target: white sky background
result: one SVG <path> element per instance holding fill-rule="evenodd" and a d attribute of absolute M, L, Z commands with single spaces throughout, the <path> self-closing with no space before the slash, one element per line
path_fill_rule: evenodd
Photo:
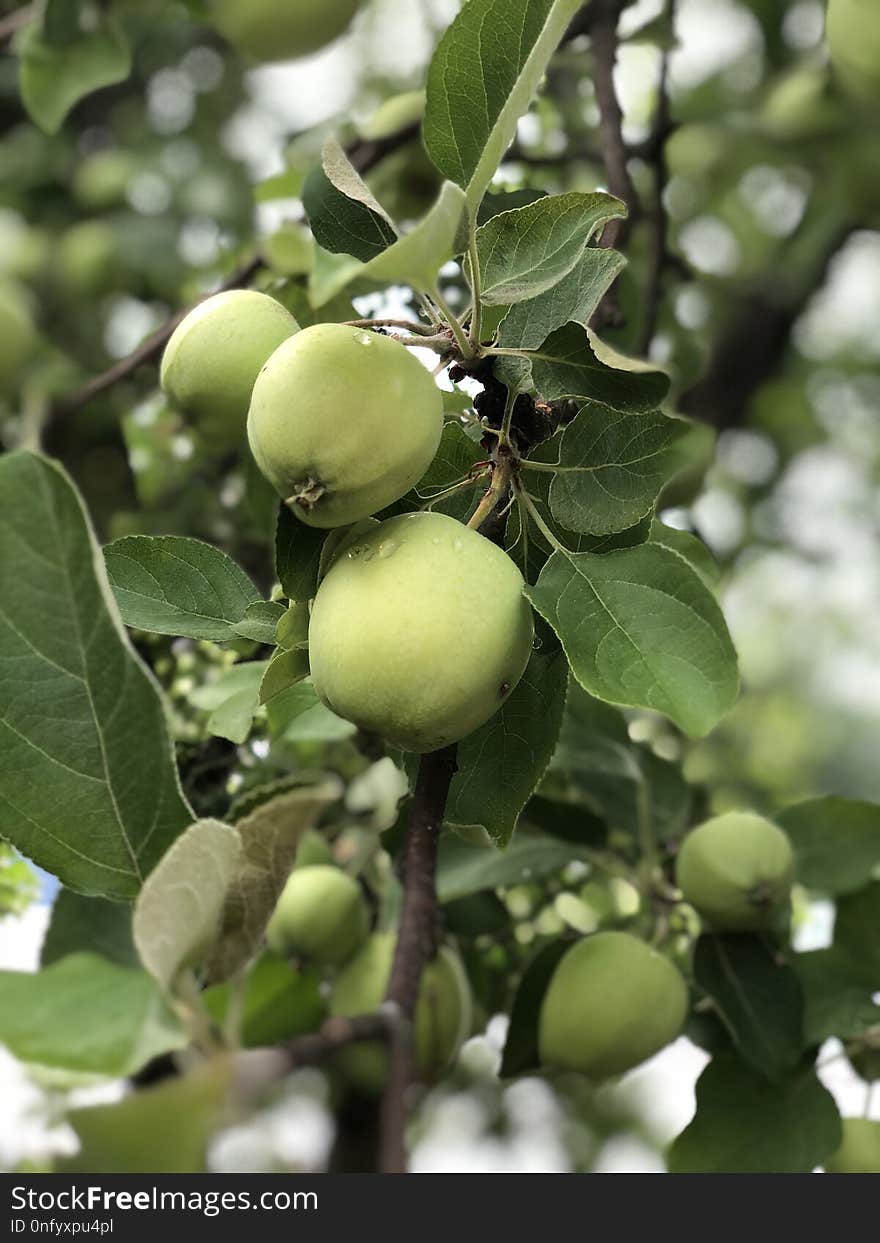
<path fill-rule="evenodd" d="M 776 502 L 795 549 L 755 559 L 734 577 L 726 600 L 732 627 L 746 667 L 774 658 L 765 641 L 773 610 L 783 606 L 791 621 L 779 643 L 811 652 L 815 627 L 832 615 L 877 617 L 880 580 L 875 548 L 866 551 L 858 521 L 868 510 L 874 484 L 862 460 L 867 409 L 831 372 L 816 392 L 816 406 L 848 411 L 841 445 L 800 456 L 785 477 Z M 356 33 L 308 61 L 259 69 L 250 74 L 250 100 L 222 136 L 230 150 L 246 159 L 255 180 L 281 171 L 285 143 L 291 131 L 326 121 L 351 107 L 358 95 L 363 44 L 355 55 L 357 37 L 367 38 L 370 61 L 400 77 L 402 90 L 426 59 L 432 40 L 421 19 L 427 14 L 439 31 L 458 7 L 454 0 L 378 0 L 359 19 Z M 488 1132 L 485 1118 L 468 1096 L 449 1096 L 432 1111 L 430 1125 L 413 1156 L 418 1171 L 456 1170 L 522 1172 L 566 1170 L 568 1159 L 558 1140 L 560 1118 L 552 1097 L 540 1080 L 526 1080 L 509 1089 L 504 1098 L 510 1133 L 503 1139 Z M 830 285 L 814 302 L 797 329 L 802 353 L 820 362 L 844 341 L 859 343 L 868 358 L 880 357 L 880 237 L 865 234 L 855 237 L 832 271 Z M 689 86 L 724 66 L 748 85 L 748 55 L 761 48 L 754 18 L 732 0 L 681 0 L 678 25 L 680 44 L 672 59 L 671 84 Z M 300 1094 L 283 1103 L 257 1128 L 228 1131 L 212 1156 L 216 1169 L 257 1168 L 277 1155 L 319 1168 L 331 1138 L 319 1088 L 310 1079 Z M 694 1113 L 694 1085 L 707 1057 L 683 1038 L 609 1090 L 638 1102 L 646 1130 L 658 1145 L 668 1144 Z M 51 1125 L 45 1098 L 14 1060 L 0 1047 L 0 1170 L 39 1152 L 65 1150 L 72 1141 L 68 1129 Z M 876 717 L 880 706 L 880 637 L 867 627 L 849 626 L 830 656 L 821 692 Z M 634 46 L 622 51 L 617 78 L 630 136 L 643 132 L 658 55 L 648 47 Z M 36 906 L 17 919 L 0 920 L 0 969 L 34 970 L 48 914 L 47 906 Z M 734 537 L 743 516 L 730 492 L 720 485 L 700 500 L 701 533 L 720 551 Z M 605 1145 L 597 1166 L 604 1172 L 661 1170 L 656 1153 L 636 1137 L 621 1136 Z M 702 271 L 737 261 L 716 221 L 691 233 L 689 257 Z M 820 1072 L 846 1114 L 862 1113 L 866 1088 L 841 1057 Z M 820 39 L 822 6 L 815 0 L 801 0 L 785 28 L 793 45 L 809 49 Z M 143 307 L 133 301 L 129 323 L 117 325 L 118 353 L 125 353 L 149 327 Z M 802 935 L 804 948 L 827 944 L 830 936 L 829 908 L 821 905 Z M 464 1055 L 491 1064 L 504 1032 L 496 1019 L 487 1038 L 471 1041 Z M 625 14 L 625 28 L 633 29 L 661 9 L 660 0 L 642 0 Z M 261 213 L 263 228 L 275 227 L 292 205 L 270 205 Z M 693 291 L 680 301 L 679 315 L 700 318 L 700 295 Z M 744 441 L 731 448 L 731 459 L 749 459 Z M 855 509 L 844 502 L 856 489 L 860 503 Z M 778 207 L 783 187 L 768 185 Z M 880 1118 L 880 1093 L 876 1093 L 872 1116 Z M 823 1052 L 823 1061 L 836 1051 L 833 1041 Z M 759 465 L 763 448 L 751 443 Z"/>

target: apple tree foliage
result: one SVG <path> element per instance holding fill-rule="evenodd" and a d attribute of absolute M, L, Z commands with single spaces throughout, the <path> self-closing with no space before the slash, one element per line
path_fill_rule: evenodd
<path fill-rule="evenodd" d="M 630 163 L 643 205 L 659 150 L 705 210 L 727 218 L 751 264 L 739 287 L 711 279 L 702 295 L 720 329 L 685 331 L 669 309 L 685 260 L 664 252 L 658 291 L 646 292 L 655 215 L 675 214 L 674 194 L 642 211 L 607 192 L 591 78 L 597 56 L 579 0 L 469 0 L 443 31 L 419 80 L 402 84 L 366 63 L 362 102 L 351 116 L 291 137 L 283 170 L 244 177 L 231 123 L 244 101 L 243 64 L 209 22 L 210 4 L 44 2 L 16 34 L 2 65 L 4 205 L 0 212 L 0 276 L 26 306 L 32 341 L 5 327 L 0 349 L 5 450 L 0 460 L 0 837 L 0 913 L 25 901 L 30 861 L 60 881 L 37 973 L 0 972 L 0 1043 L 63 1085 L 84 1075 L 132 1078 L 136 1089 L 120 1104 L 70 1112 L 83 1147 L 72 1166 L 92 1170 L 202 1170 L 246 1050 L 280 1046 L 323 1027 L 333 969 L 266 948 L 266 924 L 302 854 L 356 878 L 377 931 L 393 931 L 402 896 L 398 870 L 418 762 L 359 732 L 318 700 L 309 677 L 308 607 L 345 531 L 308 528 L 279 502 L 252 463 L 244 437 L 221 448 L 158 396 L 158 354 L 75 402 L 70 397 L 164 320 L 249 263 L 247 281 L 285 305 L 300 325 L 398 318 L 386 331 L 436 351 L 447 416 L 439 451 L 421 482 L 378 518 L 427 507 L 467 522 L 500 479 L 490 533 L 521 569 L 537 632 L 526 674 L 489 722 L 459 744 L 435 880 L 444 934 L 466 970 L 479 1032 L 492 1014 L 509 1015 L 500 1081 L 541 1073 L 538 1014 L 562 955 L 581 937 L 621 928 L 654 946 L 686 979 L 689 995 L 686 1034 L 709 1054 L 693 1118 L 666 1153 L 671 1171 L 811 1171 L 841 1146 L 841 1117 L 815 1070 L 820 1047 L 833 1036 L 855 1057 L 871 1052 L 880 1032 L 880 808 L 832 789 L 767 809 L 793 847 L 797 898 L 757 932 L 734 932 L 702 922 L 674 885 L 680 843 L 713 809 L 713 788 L 688 779 L 685 758 L 745 696 L 721 602 L 722 571 L 699 536 L 663 518 L 699 495 L 714 436 L 775 372 L 766 341 L 741 334 L 743 353 L 719 388 L 717 417 L 693 396 L 725 326 L 763 294 L 776 335 L 792 328 L 784 297 L 809 280 L 830 236 L 871 218 L 870 190 L 855 150 L 873 143 L 825 67 L 783 38 L 785 4 L 742 3 L 764 44 L 761 82 L 731 87 L 721 74 L 676 99 L 675 125 L 650 132 Z M 754 164 L 787 168 L 816 181 L 801 229 L 783 245 L 756 233 L 728 180 Z M 547 1071 L 549 1084 L 592 1138 L 574 1160 L 588 1170 L 599 1137 L 623 1124 L 577 1075 Z M 791 931 L 810 894 L 835 903 L 833 944 L 798 953 Z M 782 452 L 816 434 L 783 391 L 774 427 Z M 668 9 L 628 39 L 665 51 L 674 39 Z M 288 223 L 257 236 L 253 209 L 288 202 Z M 669 366 L 645 360 L 644 332 L 664 334 Z"/>

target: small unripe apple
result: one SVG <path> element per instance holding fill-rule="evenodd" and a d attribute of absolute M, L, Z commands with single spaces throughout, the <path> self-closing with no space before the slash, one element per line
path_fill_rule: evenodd
<path fill-rule="evenodd" d="M 682 975 L 667 959 L 636 937 L 622 932 L 600 932 L 575 943 L 558 963 L 543 1001 L 539 1018 L 539 1053 L 544 1066 L 580 1072 L 597 1081 L 619 1075 L 653 1056 L 680 1034 L 688 1009 L 688 992 Z"/>
<path fill-rule="evenodd" d="M 848 93 L 865 104 L 876 104 L 880 98 L 880 10 L 875 0 L 829 0 L 826 21 L 826 37 L 831 61 L 836 77 Z"/>
<path fill-rule="evenodd" d="M 239 446 L 244 438 L 247 414 L 254 383 L 263 365 L 276 349 L 299 329 L 295 320 L 279 302 L 261 292 L 235 289 L 205 299 L 185 317 L 172 334 L 163 355 L 160 377 L 161 386 L 174 406 L 196 422 L 210 450 L 223 452 Z"/>
<path fill-rule="evenodd" d="M 286 957 L 303 957 L 325 965 L 340 965 L 349 959 L 367 935 L 369 927 L 368 911 L 358 883 L 351 877 L 334 866 L 316 865 L 294 869 L 283 890 L 267 927 L 266 937 L 269 948 Z"/>
<path fill-rule="evenodd" d="M 880 1174 L 880 1122 L 864 1118 L 843 1118 L 843 1141 L 835 1153 L 824 1162 L 825 1172 L 832 1174 Z"/>
<path fill-rule="evenodd" d="M 310 326 L 275 350 L 255 382 L 248 420 L 248 435 L 252 453 L 263 474 L 302 521 L 314 527 L 336 527 L 359 521 L 394 503 L 420 480 L 436 453 L 442 432 L 443 416 L 442 396 L 429 373 L 398 341 L 345 325 L 329 323 Z"/>
<path fill-rule="evenodd" d="M 750 812 L 729 812 L 706 821 L 687 835 L 680 850 L 676 867 L 677 883 L 685 898 L 711 926 L 718 930 L 735 932 L 757 930 L 768 926 L 789 897 L 793 878 L 794 862 L 792 847 L 785 833 L 765 818 Z"/>
<path fill-rule="evenodd" d="M 315 52 L 336 39 L 347 29 L 359 7 L 362 0 L 209 0 L 209 17 L 226 39 L 248 57 L 259 62 L 270 62 L 298 58 Z"/>
<path fill-rule="evenodd" d="M 8 391 L 14 386 L 35 345 L 37 335 L 26 290 L 16 282 L 4 279 L 0 284 L 0 393 Z"/>
<path fill-rule="evenodd" d="M 119 250 L 113 228 L 106 220 L 95 219 L 81 221 L 68 227 L 59 239 L 55 256 L 58 278 L 68 294 L 75 297 L 94 296 L 108 292 L 117 285 L 120 273 Z"/>
<path fill-rule="evenodd" d="M 459 740 L 483 725 L 500 707 L 521 678 L 533 648 L 533 621 L 518 568 L 496 545 L 449 516 L 424 511 L 392 518 L 370 530 L 337 558 L 320 585 L 312 609 L 309 632 L 310 665 L 314 687 L 321 700 L 337 714 L 405 750 L 424 754 Z"/>
<path fill-rule="evenodd" d="M 415 1062 L 420 1077 L 431 1080 L 451 1062 L 471 1030 L 473 1012 L 471 990 L 462 964 L 456 952 L 444 945 L 423 973 L 414 1022 Z M 330 1015 L 349 1017 L 375 1011 L 383 1000 L 391 975 L 396 939 L 396 933 L 374 933 L 335 980 L 330 1001 Z M 382 1090 L 388 1059 L 380 1044 L 363 1044 L 346 1049 L 339 1062 L 349 1080 L 365 1092 L 375 1094 Z"/>

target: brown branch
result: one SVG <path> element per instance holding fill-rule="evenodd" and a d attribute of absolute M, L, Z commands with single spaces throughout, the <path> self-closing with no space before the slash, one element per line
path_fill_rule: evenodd
<path fill-rule="evenodd" d="M 4 44 L 20 29 L 29 23 L 36 13 L 34 5 L 27 5 L 0 18 L 0 44 Z"/>
<path fill-rule="evenodd" d="M 380 1039 L 389 1040 L 398 1025 L 392 1013 L 377 1012 L 353 1017 L 334 1017 L 327 1020 L 317 1032 L 307 1034 L 283 1045 L 287 1070 L 318 1064 L 334 1053 L 352 1044 Z"/>
<path fill-rule="evenodd" d="M 644 302 L 644 320 L 636 352 L 640 355 L 646 354 L 656 331 L 662 294 L 663 275 L 670 265 L 668 223 L 663 199 L 668 179 L 668 167 L 666 145 L 671 129 L 668 78 L 670 51 L 668 47 L 662 50 L 658 88 L 658 99 L 648 144 L 654 179 L 654 199 L 650 216 L 650 231 L 648 265 Z M 666 15 L 671 31 L 675 28 L 676 0 L 667 0 Z"/>
<path fill-rule="evenodd" d="M 637 198 L 628 167 L 628 152 L 622 133 L 622 115 L 615 88 L 613 76 L 618 46 L 617 28 L 622 5 L 621 0 L 592 0 L 590 26 L 594 55 L 593 80 L 599 114 L 599 134 L 609 191 L 626 204 L 631 215 L 636 210 Z M 628 220 L 612 220 L 606 226 L 599 244 L 609 249 L 623 242 L 628 229 Z"/>
<path fill-rule="evenodd" d="M 406 1096 L 412 1073 L 412 1027 L 424 968 L 436 954 L 439 937 L 439 916 L 435 884 L 438 844 L 450 785 L 456 769 L 456 749 L 454 745 L 421 757 L 408 830 L 403 849 L 402 868 L 404 891 L 399 931 L 386 1000 L 395 1007 L 402 1021 L 391 1035 L 388 1074 L 381 1109 L 380 1173 L 405 1173 L 407 1168 L 405 1133 L 407 1113 Z"/>

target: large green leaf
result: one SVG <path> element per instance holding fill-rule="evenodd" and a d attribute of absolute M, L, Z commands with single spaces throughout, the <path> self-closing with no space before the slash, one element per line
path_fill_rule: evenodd
<path fill-rule="evenodd" d="M 512 835 L 519 816 L 550 762 L 561 722 L 569 667 L 561 653 L 546 657 L 535 652 L 520 682 L 489 722 L 460 743 L 458 749 L 458 769 L 451 786 L 445 817 L 447 823 L 459 827 L 483 827 L 499 845 L 506 845 Z"/>
<path fill-rule="evenodd" d="M 518 120 L 527 109 L 550 60 L 582 0 L 469 0 L 442 38 L 429 68 L 423 133 L 426 147 L 433 161 L 444 176 L 467 189 L 469 211 L 474 215 L 516 130 Z"/>
<path fill-rule="evenodd" d="M 790 838 L 796 854 L 798 879 L 809 888 L 836 896 L 848 894 L 865 886 L 880 863 L 880 807 L 872 803 L 835 797 L 823 797 L 805 801 L 784 809 L 776 818 Z"/>
<path fill-rule="evenodd" d="M 124 623 L 131 627 L 163 634 L 225 642 L 235 637 L 235 626 L 242 622 L 250 605 L 260 601 L 260 594 L 243 570 L 220 550 L 197 539 L 174 536 L 129 536 L 106 545 L 104 555 L 108 577 Z"/>
<path fill-rule="evenodd" d="M 92 953 L 123 966 L 140 966 L 132 935 L 132 908 L 128 903 L 112 901 L 97 897 L 86 897 L 62 887 L 52 907 L 50 921 L 41 950 L 40 964 L 44 968 L 70 954 L 85 952 Z"/>
<path fill-rule="evenodd" d="M 840 898 L 837 903 L 834 930 L 834 948 L 844 953 L 878 984 L 880 984 L 880 905 L 880 881 L 875 881 L 856 892 Z"/>
<path fill-rule="evenodd" d="M 512 306 L 499 327 L 497 343 L 500 347 L 535 351 L 558 329 L 569 323 L 576 323 L 586 329 L 604 295 L 626 265 L 626 259 L 616 251 L 606 248 L 588 247 L 571 271 L 556 285 L 535 297 Z"/>
<path fill-rule="evenodd" d="M 594 233 L 612 218 L 625 215 L 625 205 L 606 193 L 572 193 L 546 197 L 530 205 L 495 216 L 477 231 L 476 238 L 482 281 L 482 300 L 488 305 L 509 305 L 532 299 L 556 286 L 574 268 Z"/>
<path fill-rule="evenodd" d="M 127 640 L 107 578 L 101 553 L 76 490 L 61 466 L 23 451 L 0 458 L 0 487 L 5 518 L 0 530 L 0 659 L 5 673 L 0 683 L 0 830 L 21 852 L 80 892 L 119 898 L 133 898 L 157 860 L 192 818 L 179 786 L 159 690 Z"/>
<path fill-rule="evenodd" d="M 69 112 L 82 98 L 99 89 L 125 80 L 131 71 L 131 51 L 125 34 L 114 16 L 106 13 L 92 29 L 76 31 L 76 37 L 62 45 L 47 42 L 38 24 L 31 25 L 22 32 L 17 43 L 19 58 L 19 80 L 22 100 L 31 118 L 47 133 L 57 133 Z"/>
<path fill-rule="evenodd" d="M 608 354 L 603 358 L 596 338 L 579 324 L 569 323 L 554 332 L 537 348 L 518 357 L 501 356 L 496 365 L 497 375 L 510 387 L 534 392 L 548 401 L 572 398 L 590 399 L 625 413 L 643 413 L 654 409 L 661 403 L 669 388 L 668 376 L 649 366 L 624 359 L 621 355 Z"/>
<path fill-rule="evenodd" d="M 704 1071 L 697 1084 L 697 1111 L 694 1119 L 672 1144 L 668 1164 L 672 1173 L 809 1173 L 839 1146 L 842 1124 L 832 1095 L 823 1087 L 810 1067 L 801 1067 L 774 1085 L 732 1054 L 718 1054 Z"/>
<path fill-rule="evenodd" d="M 319 970 L 296 969 L 286 960 L 266 950 L 247 973 L 244 988 L 244 999 L 241 1020 L 241 1037 L 244 1048 L 270 1046 L 317 1029 L 326 1014 L 326 1005 L 321 992 L 321 975 Z M 227 1017 L 233 987 L 228 982 L 209 987 L 201 994 L 205 1007 L 221 1026 Z"/>
<path fill-rule="evenodd" d="M 237 829 L 215 820 L 200 820 L 191 825 L 174 844 L 147 880 L 135 904 L 133 923 L 134 939 L 141 961 L 163 989 L 171 991 L 182 969 L 197 965 L 209 954 L 219 933 L 226 900 L 241 864 L 242 842 Z"/>
<path fill-rule="evenodd" d="M 236 822 L 235 829 L 240 837 L 242 849 L 226 891 L 216 940 L 206 965 L 207 977 L 213 981 L 226 979 L 256 954 L 269 919 L 290 873 L 302 835 L 316 823 L 324 809 L 339 798 L 339 786 L 333 781 L 324 784 L 291 789 L 262 804 L 250 814 Z"/>
<path fill-rule="evenodd" d="M 317 585 L 321 553 L 327 534 L 325 530 L 308 526 L 297 518 L 283 502 L 279 507 L 275 544 L 276 573 L 284 593 L 292 600 L 305 603 L 314 595 Z"/>
<path fill-rule="evenodd" d="M 558 468 L 553 475 L 549 495 L 550 508 L 556 521 L 569 530 L 596 535 L 612 534 L 630 528 L 651 513 L 670 468 L 670 449 L 680 432 L 680 424 L 657 411 L 642 415 L 627 415 L 589 401 L 581 407 L 575 419 L 566 427 L 559 444 Z"/>
<path fill-rule="evenodd" d="M 798 977 L 789 964 L 778 961 L 772 949 L 760 938 L 748 935 L 704 935 L 697 942 L 694 959 L 694 977 L 700 988 L 709 997 L 744 1060 L 757 1071 L 770 1079 L 777 1080 L 793 1069 L 801 1057 L 803 1045 L 803 995 Z"/>
<path fill-rule="evenodd" d="M 186 1045 L 189 1038 L 165 1002 L 151 977 L 143 969 L 121 966 L 91 953 L 76 953 L 66 957 L 36 973 L 0 971 L 0 1041 L 21 1061 L 73 1072 L 111 1076 L 131 1075 L 157 1055 Z"/>
<path fill-rule="evenodd" d="M 880 1025 L 880 1009 L 872 998 L 877 990 L 877 975 L 872 968 L 853 958 L 843 948 L 838 947 L 797 954 L 792 963 L 801 982 L 805 1000 L 804 1035 L 806 1046 L 819 1045 L 832 1036 L 844 1041 L 857 1037 L 869 1028 Z"/>
<path fill-rule="evenodd" d="M 608 702 L 656 710 L 672 718 L 687 734 L 697 737 L 709 732 L 734 703 L 738 686 L 736 656 L 719 606 L 699 576 L 681 556 L 651 543 L 604 555 L 555 552 L 544 567 L 536 585 L 526 589 L 527 596 L 558 634 L 579 683 L 593 695 Z"/>
<path fill-rule="evenodd" d="M 320 165 L 309 175 L 303 188 L 302 199 L 311 230 L 318 244 L 331 253 L 344 253 L 366 262 L 378 255 L 396 240 L 397 232 L 391 220 L 351 164 L 337 139 L 331 138 L 324 144 Z"/>

